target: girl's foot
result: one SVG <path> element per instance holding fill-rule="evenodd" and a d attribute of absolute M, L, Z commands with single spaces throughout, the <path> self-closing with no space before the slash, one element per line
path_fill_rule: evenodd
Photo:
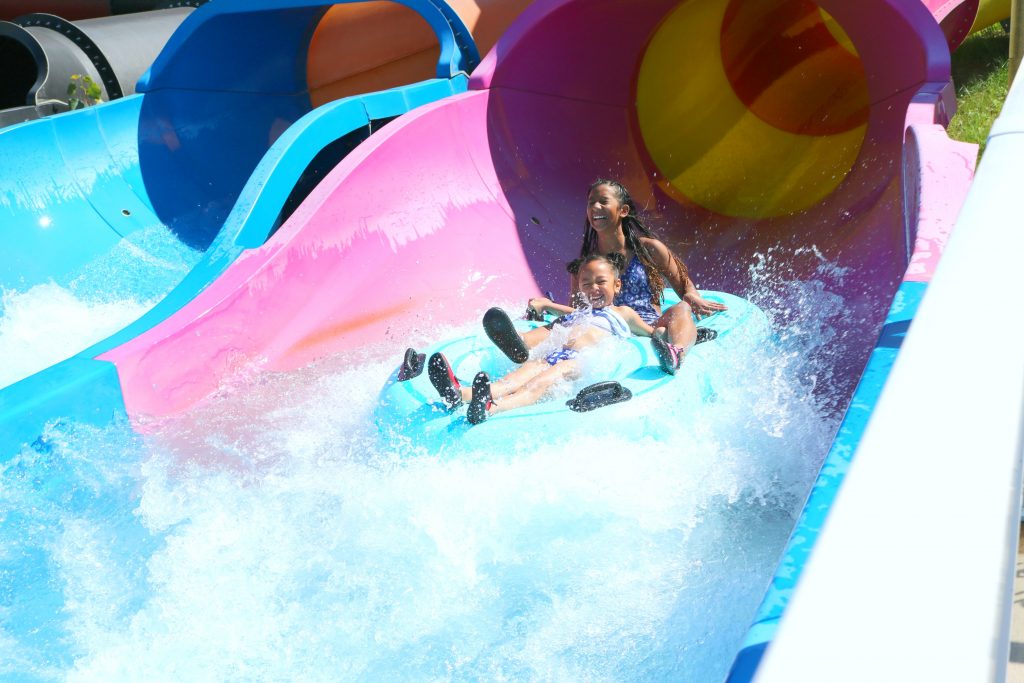
<path fill-rule="evenodd" d="M 717 338 L 718 332 L 713 329 L 705 327 L 697 327 L 697 335 L 695 343 L 698 344 L 713 340 Z"/>
<path fill-rule="evenodd" d="M 491 397 L 490 384 L 488 375 L 484 372 L 478 372 L 474 379 L 472 386 L 472 397 L 467 410 L 467 419 L 470 424 L 476 425 L 486 420 L 488 416 L 488 411 L 493 404 Z"/>
<path fill-rule="evenodd" d="M 488 310 L 483 317 L 483 327 L 489 339 L 511 360 L 516 363 L 525 363 L 529 357 L 529 351 L 525 343 L 516 330 L 507 313 L 499 308 L 495 307 Z"/>
<path fill-rule="evenodd" d="M 446 408 L 451 411 L 463 404 L 461 386 L 454 374 L 448 361 L 444 355 L 438 352 L 431 355 L 428 364 L 428 375 L 431 383 L 438 392 Z"/>
<path fill-rule="evenodd" d="M 666 341 L 659 335 L 651 336 L 651 343 L 658 358 L 660 367 L 663 372 L 671 375 L 675 375 L 681 365 L 683 358 L 683 352 L 677 347 Z"/>
<path fill-rule="evenodd" d="M 407 381 L 416 377 L 422 372 L 425 358 L 425 354 L 418 353 L 415 349 L 410 347 L 405 352 L 402 365 L 397 376 L 397 381 Z"/>

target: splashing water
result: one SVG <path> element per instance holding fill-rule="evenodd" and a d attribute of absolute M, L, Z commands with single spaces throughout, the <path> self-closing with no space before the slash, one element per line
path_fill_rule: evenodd
<path fill-rule="evenodd" d="M 106 253 L 59 280 L 33 286 L 23 291 L 0 288 L 0 359 L 0 388 L 7 386 L 87 348 L 130 324 L 148 310 L 178 282 L 199 258 L 199 253 L 182 244 L 164 227 L 156 227 L 137 231 L 122 239 Z"/>
<path fill-rule="evenodd" d="M 129 299 L 104 303 L 82 299 L 70 290 L 51 282 L 32 287 L 24 292 L 4 290 L 0 293 L 0 356 L 4 361 L 0 366 L 0 389 L 62 360 L 103 339 L 130 323 L 151 307 L 152 303 Z"/>
<path fill-rule="evenodd" d="M 523 679 L 720 681 L 730 665 L 837 424 L 814 398 L 815 348 L 830 339 L 824 319 L 795 313 L 788 323 L 801 331 L 716 370 L 716 399 L 697 414 L 673 414 L 673 395 L 686 384 L 674 381 L 664 392 L 670 440 L 634 442 L 606 434 L 552 434 L 549 445 L 522 449 L 503 444 L 452 459 L 438 458 L 407 443 L 381 443 L 371 418 L 378 391 L 393 365 L 338 357 L 292 373 L 258 375 L 190 414 L 151 425 L 143 437 L 121 424 L 99 429 L 73 424 L 54 424 L 40 440 L 0 466 L 3 574 L 0 647 L 0 677 L 23 676 L 28 680 L 518 680 Z M 806 311 L 814 303 L 837 305 L 829 293 L 795 282 Z"/>
<path fill-rule="evenodd" d="M 749 299 L 768 314 L 776 330 L 781 352 L 792 355 L 780 368 L 801 367 L 804 381 L 822 412 L 837 420 L 842 416 L 877 334 L 884 316 L 885 306 L 878 303 L 879 293 L 867 293 L 864 286 L 857 288 L 863 292 L 859 307 L 853 308 L 835 291 L 842 291 L 850 270 L 827 261 L 817 248 L 812 246 L 793 249 L 777 247 L 756 255 L 748 273 L 752 284 Z M 811 273 L 811 277 L 800 278 L 797 273 Z"/>

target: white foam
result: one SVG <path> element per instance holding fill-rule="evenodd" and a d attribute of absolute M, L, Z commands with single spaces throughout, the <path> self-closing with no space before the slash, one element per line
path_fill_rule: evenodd
<path fill-rule="evenodd" d="M 0 359 L 0 388 L 9 385 L 68 357 L 103 339 L 124 327 L 144 313 L 153 303 L 127 299 L 119 301 L 97 302 L 80 298 L 71 290 L 50 282 L 35 286 L 25 291 L 3 290 L 0 294 Z"/>
<path fill-rule="evenodd" d="M 293 373 L 260 375 L 226 386 L 218 399 L 139 438 L 122 425 L 100 430 L 73 425 L 53 428 L 49 457 L 26 451 L 19 465 L 34 476 L 3 472 L 2 501 L 29 516 L 43 516 L 31 545 L 45 550 L 64 604 L 49 623 L 63 632 L 64 658 L 32 651 L 28 637 L 0 640 L 0 659 L 20 657 L 42 670 L 56 666 L 67 680 L 304 680 L 507 679 L 719 681 L 725 676 L 836 425 L 813 398 L 811 355 L 771 345 L 716 371 L 716 399 L 687 414 L 673 414 L 669 440 L 629 441 L 610 434 L 551 435 L 548 445 L 522 450 L 505 444 L 448 460 L 420 451 L 413 442 L 381 444 L 370 416 L 390 365 L 339 356 Z M 664 397 L 667 414 L 687 384 L 677 379 Z M 64 492 L 94 491 L 83 504 L 68 506 Z M 800 349 L 827 335 L 807 325 Z M 437 330 L 446 338 L 471 328 Z M 65 480 L 40 487 L 58 471 Z"/>

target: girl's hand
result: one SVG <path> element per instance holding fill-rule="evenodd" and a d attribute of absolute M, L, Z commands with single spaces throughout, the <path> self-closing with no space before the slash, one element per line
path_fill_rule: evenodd
<path fill-rule="evenodd" d="M 683 296 L 683 300 L 688 303 L 698 320 L 711 315 L 717 312 L 727 310 L 727 308 L 724 304 L 702 298 L 699 294 L 691 293 Z"/>
<path fill-rule="evenodd" d="M 545 297 L 536 297 L 528 300 L 528 308 L 533 310 L 542 316 L 546 311 L 548 306 L 553 303 L 551 300 Z"/>

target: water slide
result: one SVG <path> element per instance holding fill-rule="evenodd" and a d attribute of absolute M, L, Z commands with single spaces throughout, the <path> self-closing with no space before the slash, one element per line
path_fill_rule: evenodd
<path fill-rule="evenodd" d="M 10 21 L 0 21 L 0 59 L 5 65 L 6 77 L 0 91 L 0 127 L 68 110 L 68 89 L 73 77 L 87 77 L 100 88 L 98 100 L 116 99 L 135 92 L 135 83 L 152 62 L 173 32 L 200 1 L 194 0 L 163 10 L 72 22 L 62 17 L 44 13 L 25 14 Z M 85 99 L 83 87 L 78 99 Z"/>
<path fill-rule="evenodd" d="M 1010 17 L 1010 0 L 924 0 L 925 5 L 939 23 L 946 38 L 951 51 L 955 50 L 967 36 L 971 34 Z"/>
<path fill-rule="evenodd" d="M 45 13 L 58 15 L 69 20 L 90 19 L 94 18 L 195 5 L 194 0 L 9 0 L 0 9 L 0 20 L 10 21 L 22 16 L 33 13 Z"/>
<path fill-rule="evenodd" d="M 438 322 L 464 324 L 490 303 L 565 288 L 561 262 L 578 247 L 579 195 L 594 176 L 611 175 L 626 183 L 673 243 L 687 242 L 687 259 L 703 287 L 739 293 L 755 289 L 753 264 L 774 259 L 793 280 L 811 279 L 843 301 L 842 314 L 829 319 L 834 339 L 827 349 L 828 382 L 817 388 L 841 412 L 852 404 L 816 490 L 830 497 L 856 436 L 941 253 L 974 169 L 975 147 L 949 140 L 943 129 L 953 111 L 945 37 L 923 6 L 887 0 L 858 3 L 765 0 L 749 2 L 543 0 L 532 5 L 500 39 L 471 78 L 468 91 L 423 106 L 384 127 L 340 161 L 274 231 L 262 232 L 230 264 L 218 263 L 219 277 L 175 300 L 174 311 L 139 335 L 117 337 L 4 392 L 11 434 L 21 443 L 31 443 L 55 414 L 103 424 L 116 414 L 143 426 L 202 408 L 224 384 L 255 374 L 294 371 L 327 356 L 394 353 L 394 341 L 415 337 Z M 765 646 L 795 572 L 793 559 L 808 549 L 799 543 L 783 563 L 764 609 L 733 671 L 739 681 L 750 674 Z M 154 64 L 149 83 L 176 85 L 181 66 L 169 59 Z M 606 59 L 607 27 L 615 26 L 614 45 L 626 58 Z M 805 511 L 805 521 L 828 508 L 818 496 Z M 173 141 L 179 127 L 170 123 L 153 132 Z M 256 23 L 261 5 L 236 18 Z M 182 93 L 161 103 L 175 106 Z M 190 215 L 189 230 L 203 223 Z"/>
<path fill-rule="evenodd" d="M 152 331 L 99 356 L 117 366 L 129 412 L 164 415 L 188 408 L 207 395 L 233 363 L 258 361 L 270 369 L 295 368 L 325 354 L 359 348 L 388 330 L 401 336 L 416 328 L 417 312 L 454 304 L 442 293 L 420 294 L 401 287 L 379 292 L 356 326 L 349 321 L 356 301 L 327 286 L 330 271 L 362 272 L 396 252 L 402 281 L 422 277 L 432 243 L 448 244 L 459 267 L 439 276 L 438 289 L 455 292 L 467 273 L 482 269 L 492 248 L 511 253 L 502 278 L 474 293 L 480 301 L 564 287 L 558 255 L 572 252 L 577 235 L 548 226 L 573 224 L 576 211 L 564 198 L 599 171 L 624 177 L 648 206 L 689 240 L 705 286 L 743 292 L 749 274 L 728 264 L 745 263 L 770 247 L 812 244 L 843 271 L 842 283 L 829 283 L 847 295 L 854 327 L 841 331 L 853 350 L 837 369 L 835 383 L 852 390 L 906 270 L 928 273 L 927 262 L 915 262 L 905 216 L 908 212 L 900 187 L 905 122 L 912 115 L 928 126 L 940 125 L 952 108 L 944 52 L 923 13 L 914 32 L 904 10 L 895 15 L 906 32 L 882 43 L 914 46 L 902 70 L 871 69 L 890 49 L 858 47 L 853 35 L 870 12 L 842 21 L 807 4 L 801 12 L 771 3 L 742 11 L 732 6 L 650 4 L 630 34 L 637 44 L 639 71 L 630 63 L 606 66 L 602 87 L 576 74 L 587 52 L 568 39 L 564 48 L 545 40 L 577 16 L 582 24 L 620 6 L 610 3 L 585 13 L 570 2 L 553 9 L 542 3 L 502 39 L 473 78 L 471 92 L 430 106 L 390 127 L 337 166 L 266 246 L 248 251 L 202 294 Z M 440 183 L 453 201 L 409 233 L 414 207 L 433 193 Z M 701 62 L 722 51 L 723 67 L 680 85 L 669 64 Z M 820 81 L 810 86 L 786 68 L 811 46 Z M 788 54 L 776 71 L 751 68 L 748 55 L 757 50 Z M 798 37 L 760 35 L 755 28 L 768 19 L 801 28 Z M 940 147 L 963 168 L 971 167 L 971 147 L 949 142 Z M 689 39 L 693 30 L 724 23 L 719 44 Z M 185 358 L 164 356 L 181 337 L 200 339 Z M 395 179 L 424 177 L 429 170 L 433 183 L 396 192 Z M 222 331 L 239 328 L 235 316 L 262 312 L 240 338 Z M 757 172 L 781 157 L 792 167 L 786 174 Z M 932 147 L 912 138 L 905 154 L 933 154 Z M 541 107 L 546 114 L 542 131 L 526 113 Z M 532 72 L 541 57 L 558 66 L 541 75 Z M 640 51 L 655 24 L 661 27 L 646 50 Z M 299 318 L 286 324 L 270 311 Z M 356 211 L 355 221 L 337 220 L 348 211 Z M 635 111 L 631 105 L 633 78 L 637 78 Z"/>
<path fill-rule="evenodd" d="M 51 346 L 28 371 L 0 373 L 0 387 L 74 353 L 129 324 L 189 274 L 194 292 L 218 272 L 196 267 L 217 240 L 216 263 L 226 263 L 244 247 L 233 243 L 243 231 L 249 247 L 266 237 L 329 167 L 376 127 L 415 106 L 465 87 L 461 71 L 477 58 L 469 37 L 467 25 L 491 43 L 523 4 L 505 1 L 488 3 L 464 2 L 446 13 L 458 29 L 428 23 L 414 9 L 400 4 L 372 2 L 311 8 L 308 32 L 283 45 L 266 38 L 296 69 L 288 74 L 252 72 L 245 79 L 231 70 L 252 71 L 229 57 L 235 37 L 215 10 L 195 18 L 217 35 L 196 49 L 195 25 L 179 34 L 163 54 L 166 61 L 177 61 L 175 75 L 143 79 L 139 95 L 0 132 L 0 147 L 5 173 L 0 180 L 0 241 L 6 256 L 0 269 L 0 284 L 11 297 L 55 287 L 78 301 L 128 302 L 96 324 L 73 324 L 31 346 Z M 168 10 L 112 18 L 124 22 L 152 22 L 153 16 L 190 10 Z M 131 53 L 139 37 L 117 44 L 117 26 L 106 32 L 107 44 Z M 398 26 L 403 38 L 384 42 L 373 38 Z M 205 61 L 231 64 L 212 75 Z M 24 343 L 7 354 L 33 355 Z M 309 117 L 278 141 L 291 122 Z M 434 30 L 444 31 L 444 55 Z M 21 38 L 34 38 L 13 23 Z M 7 306 L 8 314 L 20 306 L 17 301 Z M 274 26 L 257 27 L 272 36 Z M 190 134 L 167 133 L 167 126 Z M 338 101 L 369 94 L 360 101 Z"/>
<path fill-rule="evenodd" d="M 817 680 L 824 669 L 835 671 L 830 680 L 1002 681 L 1014 678 L 1019 645 L 1019 550 L 1024 432 L 1024 358 L 1018 341 L 1024 336 L 1024 318 L 1006 313 L 1017 309 L 1016 264 L 1024 242 L 1019 226 L 1023 199 L 1016 190 L 1024 147 L 1024 81 L 1016 78 L 989 133 L 985 153 L 934 278 L 906 336 L 846 475 L 780 627 L 755 678 L 761 683 Z M 968 362 L 948 362 L 951 311 L 970 310 L 972 319 L 987 321 L 985 351 Z M 976 282 L 985 282 L 989 296 L 977 298 Z"/>
<path fill-rule="evenodd" d="M 104 102 L 134 93 L 136 81 L 146 71 L 184 17 L 208 0 L 165 0 L 161 2 L 115 3 L 114 8 L 84 3 L 55 7 L 39 2 L 18 6 L 16 13 L 0 17 L 0 39 L 0 59 L 9 71 L 0 93 L 0 127 L 66 110 L 71 75 L 86 75 L 99 85 Z M 318 22 L 306 57 L 307 89 L 313 107 L 346 97 L 432 79 L 438 58 L 438 42 L 430 26 L 414 10 L 399 4 L 379 1 L 332 5 Z M 491 1 L 459 0 L 449 4 L 471 32 L 477 47 L 486 51 L 527 2 L 520 0 Z M 112 12 L 115 17 L 88 18 Z M 387 42 L 378 39 L 384 34 L 392 36 Z M 61 11 L 61 17 L 47 11 Z"/>

